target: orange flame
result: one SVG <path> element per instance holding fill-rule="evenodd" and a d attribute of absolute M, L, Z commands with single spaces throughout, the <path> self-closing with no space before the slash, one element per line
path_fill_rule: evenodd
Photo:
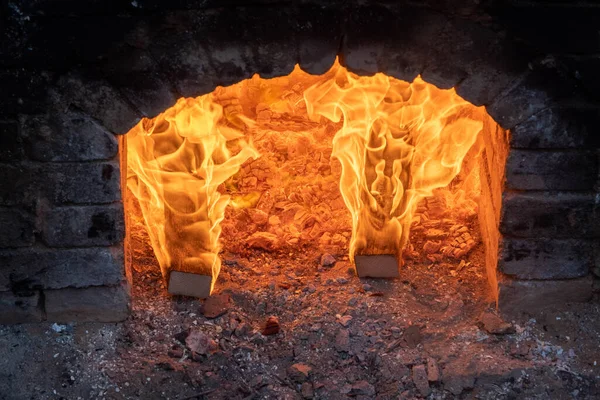
<path fill-rule="evenodd" d="M 339 66 L 334 78 L 317 84 L 306 90 L 304 94 L 309 115 L 314 118 L 321 116 L 335 122 L 343 120 L 343 126 L 333 138 L 333 156 L 340 160 L 342 167 L 340 190 L 352 216 L 352 237 L 350 245 L 350 257 L 359 254 L 400 254 L 408 238 L 410 224 L 418 202 L 425 197 L 432 195 L 434 189 L 447 186 L 458 174 L 465 156 L 475 142 L 483 126 L 480 115 L 481 111 L 459 97 L 454 90 L 440 90 L 417 77 L 412 84 L 380 74 L 369 77 L 358 77 Z"/>
<path fill-rule="evenodd" d="M 193 99 L 180 99 L 174 106 L 152 120 L 145 119 L 130 131 L 127 138 L 129 175 L 128 186 L 139 201 L 155 254 L 166 278 L 172 269 L 217 276 L 220 270 L 219 248 L 220 224 L 230 197 L 217 192 L 218 186 L 235 174 L 244 161 L 259 156 L 253 146 L 242 139 L 244 135 L 240 129 L 228 125 L 223 117 L 223 108 L 215 102 L 213 95 L 206 95 Z M 237 140 L 240 151 L 232 156 L 227 146 Z"/>
<path fill-rule="evenodd" d="M 290 76 L 309 87 L 301 97 L 296 90 L 280 93 L 282 78 L 271 80 L 272 84 L 257 77 L 194 99 L 180 99 L 175 106 L 151 120 L 145 119 L 128 133 L 128 186 L 139 201 L 155 252 L 165 278 L 172 269 L 210 275 L 214 284 L 220 270 L 219 249 L 220 224 L 231 197 L 220 194 L 217 188 L 235 174 L 246 160 L 260 157 L 250 139 L 255 122 L 265 113 L 275 112 L 318 121 L 323 117 L 342 126 L 333 137 L 332 157 L 339 159 L 342 168 L 339 186 L 343 199 L 352 216 L 352 233 L 350 243 L 350 257 L 359 254 L 395 254 L 398 258 L 407 241 L 411 222 L 419 200 L 431 195 L 435 189 L 446 187 L 460 173 L 463 160 L 475 143 L 482 128 L 483 107 L 477 108 L 460 98 L 454 90 L 440 90 L 417 77 L 411 84 L 379 73 L 370 77 L 360 77 L 350 73 L 336 61 L 332 69 L 321 77 L 309 76 L 297 67 Z M 252 194 L 235 200 L 234 207 L 255 207 L 257 198 Z M 240 105 L 240 97 L 253 104 L 250 112 Z M 309 140 L 305 135 L 297 134 L 298 139 Z"/>

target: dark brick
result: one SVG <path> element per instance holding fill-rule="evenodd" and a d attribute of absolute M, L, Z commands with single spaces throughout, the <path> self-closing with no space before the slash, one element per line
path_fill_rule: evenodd
<path fill-rule="evenodd" d="M 134 74 L 158 73 L 159 69 L 157 64 L 148 50 L 151 40 L 149 36 L 150 34 L 148 25 L 142 21 L 131 28 L 133 30 L 128 34 L 124 41 L 114 44 L 114 46 L 106 56 L 101 65 L 102 70 L 109 80 L 115 80 L 121 84 L 125 83 Z"/>
<path fill-rule="evenodd" d="M 30 205 L 34 203 L 39 196 L 40 189 L 36 182 L 39 176 L 39 168 L 35 165 L 19 163 L 21 164 L 0 164 L 0 205 L 10 206 L 13 205 Z"/>
<path fill-rule="evenodd" d="M 589 97 L 596 100 L 600 99 L 600 78 L 597 73 L 600 69 L 600 56 L 596 55 L 586 56 L 563 57 L 561 60 L 569 70 L 571 74 L 580 84 L 585 90 Z"/>
<path fill-rule="evenodd" d="M 48 290 L 44 291 L 45 301 L 45 309 L 47 320 L 54 322 L 117 322 L 125 320 L 128 316 L 130 311 L 130 293 L 128 285 L 124 283 L 117 286 L 109 286 L 91 287 L 79 289 L 68 288 L 59 290 Z"/>
<path fill-rule="evenodd" d="M 498 266 L 499 271 L 518 279 L 537 280 L 578 278 L 588 275 L 594 264 L 593 255 L 593 241 L 570 239 L 563 240 L 555 239 L 528 239 L 504 238 Z"/>
<path fill-rule="evenodd" d="M 22 323 L 41 322 L 43 317 L 42 309 L 40 305 L 40 295 L 38 291 L 26 292 L 28 293 L 15 294 L 11 292 L 0 292 L 0 324 L 15 324 Z"/>
<path fill-rule="evenodd" d="M 118 146 L 115 136 L 88 116 L 75 111 L 69 111 L 62 113 L 56 111 L 48 115 L 44 115 L 24 118 L 23 127 L 23 134 L 29 157 L 34 160 L 43 161 L 54 161 L 59 162 L 104 160 L 111 159 L 117 154 Z"/>
<path fill-rule="evenodd" d="M 154 59 L 156 59 L 161 69 L 170 78 L 179 94 L 184 97 L 196 97 L 213 91 L 217 84 L 216 79 L 216 73 L 210 62 L 210 58 L 202 43 L 201 39 L 196 40 L 190 31 L 186 29 L 179 29 L 179 27 L 191 25 L 190 19 L 184 15 L 177 14 L 168 16 L 168 21 L 161 21 L 144 30 L 143 42 L 151 42 L 152 46 L 148 49 Z M 236 75 L 233 80 L 235 82 L 248 77 Z M 224 74 L 229 74 L 230 70 L 223 70 Z"/>
<path fill-rule="evenodd" d="M 15 122 L 0 122 L 0 161 L 14 161 L 22 158 L 22 142 L 19 133 L 18 124 Z"/>
<path fill-rule="evenodd" d="M 266 78 L 290 74 L 296 63 L 309 72 L 319 74 L 326 71 L 334 61 L 341 39 L 340 25 L 341 21 L 340 11 L 323 5 L 303 4 L 274 7 L 238 7 L 167 13 L 165 18 L 149 23 L 148 27 L 138 28 L 131 43 L 138 43 L 144 48 L 148 42 L 153 44 L 148 49 L 170 82 L 174 83 L 179 95 L 186 97 L 197 96 L 210 92 L 218 85 L 227 86 L 251 77 L 256 73 Z"/>
<path fill-rule="evenodd" d="M 456 85 L 456 90 L 459 95 L 476 106 L 487 105 L 491 104 L 495 99 L 527 70 L 527 66 L 532 57 L 531 50 L 518 43 L 506 39 L 501 35 L 494 35 L 490 38 L 489 33 L 478 40 L 487 40 L 487 43 L 479 44 L 483 47 L 478 55 L 473 54 L 469 60 L 463 58 L 463 62 L 469 65 L 467 77 Z"/>
<path fill-rule="evenodd" d="M 595 151 L 578 150 L 556 151 L 517 150 L 513 149 L 509 153 L 506 165 L 506 188 L 521 190 L 592 190 L 597 180 L 598 168 L 598 157 Z"/>
<path fill-rule="evenodd" d="M 533 315 L 542 310 L 550 307 L 561 306 L 567 303 L 580 302 L 588 302 L 592 297 L 592 286 L 593 280 L 591 276 L 582 278 L 565 280 L 549 281 L 519 281 L 506 278 L 500 281 L 499 286 L 499 293 L 498 306 L 500 311 L 505 317 L 510 319 L 514 318 L 519 319 L 525 314 Z"/>
<path fill-rule="evenodd" d="M 123 250 L 120 246 L 111 248 L 51 249 L 39 247 L 25 249 L 5 250 L 0 251 L 0 291 L 13 290 L 50 289 L 58 289 L 68 287 L 81 287 L 107 285 L 114 285 L 122 280 L 125 274 L 124 267 Z"/>
<path fill-rule="evenodd" d="M 530 64 L 531 71 L 516 82 L 514 86 L 494 100 L 486 109 L 490 116 L 504 129 L 511 129 L 516 125 L 526 120 L 535 114 L 545 109 L 567 101 L 572 101 L 580 95 L 580 90 L 572 79 L 564 74 L 556 65 L 553 60 L 547 60 L 534 64 Z"/>
<path fill-rule="evenodd" d="M 0 86 L 2 89 L 2 94 L 0 97 L 0 112 L 3 115 L 10 115 L 15 116 L 21 113 L 35 113 L 42 112 L 48 105 L 47 91 L 49 84 L 51 74 L 41 71 L 19 67 L 9 70 L 0 70 Z M 3 58 L 1 54 L 5 48 L 0 45 L 0 64 L 3 60 L 10 59 L 14 59 L 13 54 Z M 0 35 L 0 40 L 2 40 L 2 35 Z"/>
<path fill-rule="evenodd" d="M 129 75 L 127 83 L 122 83 L 119 87 L 124 96 L 141 111 L 144 116 L 152 118 L 174 105 L 176 101 L 176 95 L 172 93 L 169 88 L 169 84 L 154 74 L 139 74 Z"/>
<path fill-rule="evenodd" d="M 502 27 L 508 34 L 546 54 L 567 53 L 597 53 L 600 49 L 600 40 L 598 34 L 598 22 L 600 18 L 600 10 L 596 7 L 566 7 L 562 6 L 552 7 L 546 2 L 533 7 L 530 2 L 522 2 L 523 7 L 515 7 L 519 2 L 509 2 L 497 1 L 493 4 L 499 6 L 487 11 L 493 16 L 495 23 Z M 563 5 L 577 2 L 562 2 Z"/>
<path fill-rule="evenodd" d="M 448 89 L 456 86 L 472 75 L 483 75 L 482 72 L 490 73 L 492 68 L 486 68 L 489 59 L 498 60 L 503 60 L 494 66 L 495 72 L 489 74 L 487 82 L 478 82 L 477 89 L 480 93 L 472 100 L 473 91 L 463 90 L 463 94 L 467 94 L 467 100 L 477 103 L 490 96 L 490 92 L 498 92 L 505 87 L 520 72 L 525 68 L 525 63 L 519 61 L 521 57 L 514 53 L 506 51 L 515 47 L 512 43 L 508 43 L 506 39 L 487 27 L 464 18 L 449 18 L 448 22 L 444 25 L 437 38 L 431 41 L 430 46 L 425 46 L 420 50 L 426 52 L 427 56 L 426 66 L 422 73 L 423 79 L 443 89 Z M 472 80 L 468 85 L 474 85 L 476 80 Z M 517 65 L 516 72 L 513 64 Z"/>
<path fill-rule="evenodd" d="M 425 7 L 417 7 L 406 5 L 369 5 L 349 7 L 349 19 L 343 26 L 344 40 L 340 54 L 341 62 L 354 72 L 361 74 L 371 74 L 382 72 L 403 80 L 411 81 L 419 74 L 428 82 L 442 88 L 456 87 L 459 94 L 475 105 L 489 104 L 504 89 L 527 69 L 527 64 L 533 57 L 529 49 L 512 42 L 492 29 L 474 21 L 442 14 Z"/>
<path fill-rule="evenodd" d="M 169 13 L 165 19 L 149 30 L 157 34 L 151 38 L 152 44 L 150 50 L 161 67 L 175 84 L 179 93 L 185 97 L 196 96 L 212 91 L 218 85 L 227 86 L 249 78 L 256 73 L 265 78 L 290 74 L 298 60 L 298 45 L 295 39 L 299 28 L 299 16 L 298 9 L 294 7 L 275 7 L 271 8 L 242 7 Z"/>
<path fill-rule="evenodd" d="M 503 196 L 502 216 L 500 226 L 500 230 L 503 234 L 516 237 L 539 238 L 581 238 L 600 237 L 600 200 L 597 194 L 591 193 L 557 192 L 505 192 Z"/>
<path fill-rule="evenodd" d="M 297 32 L 298 50 L 298 63 L 303 70 L 311 74 L 318 75 L 322 74 L 329 70 L 334 62 L 340 47 L 341 39 L 342 35 L 341 30 L 341 17 L 339 9 L 335 8 L 305 5 L 307 6 L 300 7 L 298 14 Z"/>
<path fill-rule="evenodd" d="M 0 247 L 19 247 L 31 245 L 34 241 L 34 219 L 32 215 L 21 209 L 12 207 L 10 208 L 0 208 L 0 225 L 2 229 L 0 232 Z"/>
<path fill-rule="evenodd" d="M 80 109 L 86 114 L 100 121 L 108 129 L 113 133 L 118 134 L 123 134 L 128 132 L 139 120 L 141 115 L 128 104 L 121 93 L 120 93 L 107 82 L 75 74 L 71 74 L 64 76 L 59 80 L 59 93 L 63 103 L 67 105 L 73 105 Z"/>
<path fill-rule="evenodd" d="M 201 41 L 208 52 L 212 65 L 217 73 L 217 85 L 228 85 L 250 77 L 256 73 L 265 78 L 287 75 L 291 72 L 298 61 L 298 54 L 296 38 L 298 23 L 298 12 L 296 7 L 240 7 L 215 10 L 209 10 L 191 14 L 189 12 L 184 14 L 193 15 L 190 22 L 197 28 L 192 30 L 195 41 Z M 267 18 L 268 24 L 263 23 Z"/>
<path fill-rule="evenodd" d="M 600 109 L 549 108 L 533 115 L 521 123 L 517 124 L 511 131 L 511 147 L 516 148 L 543 149 L 561 148 L 600 147 Z"/>
<path fill-rule="evenodd" d="M 392 12 L 388 7 L 378 6 L 363 6 L 350 9 L 348 19 L 343 26 L 344 41 L 340 50 L 340 62 L 351 71 L 360 74 L 372 75 L 377 72 L 383 72 L 402 80 L 411 81 L 426 67 L 428 55 L 427 50 L 438 37 L 448 22 L 444 16 L 418 7 L 402 7 L 402 12 Z"/>
<path fill-rule="evenodd" d="M 51 164 L 46 165 L 43 171 L 44 184 L 50 200 L 58 204 L 70 203 L 81 204 L 88 204 L 113 203 L 121 200 L 120 177 L 119 166 L 117 162 L 104 162 L 100 163 L 73 163 Z"/>
<path fill-rule="evenodd" d="M 105 13 L 91 17 L 82 17 L 76 18 L 72 15 L 58 16 L 49 18 L 45 15 L 36 16 L 13 13 L 13 24 L 7 29 L 8 34 L 0 36 L 0 65 L 11 67 L 17 70 L 27 68 L 43 68 L 49 71 L 72 71 L 74 66 L 82 66 L 88 71 L 93 71 L 98 67 L 109 48 L 122 39 L 135 23 L 136 17 Z M 14 11 L 15 7 L 5 7 L 2 11 L 9 10 Z M 89 1 L 83 1 L 84 7 L 88 5 Z M 52 1 L 54 5 L 60 2 Z M 104 32 L 100 36 L 97 32 Z"/>
<path fill-rule="evenodd" d="M 103 246 L 107 246 L 121 242 L 124 234 L 124 220 L 122 203 L 112 205 L 96 206 L 74 206 L 53 208 L 44 212 L 42 218 L 42 238 L 47 245 L 51 247 Z"/>

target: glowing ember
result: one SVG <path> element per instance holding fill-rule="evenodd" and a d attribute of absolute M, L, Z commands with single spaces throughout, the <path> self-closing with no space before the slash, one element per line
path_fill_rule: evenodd
<path fill-rule="evenodd" d="M 336 63 L 324 76 L 311 76 L 296 68 L 289 76 L 267 80 L 257 77 L 194 99 L 180 99 L 175 106 L 152 120 L 144 120 L 128 134 L 128 185 L 139 201 L 157 258 L 166 278 L 172 270 L 212 276 L 214 282 L 220 268 L 218 253 L 221 222 L 226 214 L 233 216 L 224 226 L 225 236 L 237 239 L 232 247 L 248 246 L 268 251 L 281 250 L 316 240 L 321 246 L 349 247 L 349 256 L 391 254 L 398 258 L 406 247 L 411 224 L 422 216 L 418 212 L 419 202 L 427 197 L 429 213 L 435 213 L 437 203 L 441 216 L 450 208 L 454 214 L 475 214 L 479 178 L 475 158 L 482 147 L 477 135 L 482 131 L 484 110 L 464 101 L 452 90 L 440 90 L 418 78 L 411 84 L 380 74 L 370 77 L 358 77 Z M 429 245 L 451 257 L 456 250 L 451 242 L 432 240 Z M 460 191 L 452 188 L 457 181 L 461 182 Z M 468 252 L 460 242 L 459 254 Z"/>

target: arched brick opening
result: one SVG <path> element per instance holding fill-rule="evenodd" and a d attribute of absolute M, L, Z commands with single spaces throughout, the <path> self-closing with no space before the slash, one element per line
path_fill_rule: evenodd
<path fill-rule="evenodd" d="M 2 156 L 7 163 L 0 172 L 13 191 L 2 195 L 3 218 L 19 228 L 21 233 L 6 237 L 1 256 L 3 260 L 2 305 L 8 309 L 19 303 L 12 320 L 112 320 L 124 318 L 127 312 L 127 291 L 123 276 L 123 221 L 116 142 L 112 134 L 124 134 L 143 116 L 151 117 L 172 105 L 178 97 L 202 95 L 218 85 L 232 84 L 258 73 L 263 77 L 286 76 L 297 62 L 306 72 L 317 74 L 327 71 L 337 54 L 348 69 L 361 75 L 380 72 L 408 81 L 418 75 L 441 88 L 455 87 L 461 96 L 475 105 L 483 105 L 500 126 L 511 131 L 511 148 L 505 171 L 506 177 L 499 228 L 504 237 L 499 247 L 499 270 L 508 277 L 499 297 L 508 309 L 535 307 L 540 300 L 583 300 L 591 296 L 591 271 L 598 262 L 599 214 L 597 210 L 598 143 L 590 127 L 600 126 L 598 109 L 564 66 L 564 62 L 514 38 L 474 15 L 466 18 L 427 7 L 392 5 L 333 7 L 308 5 L 283 7 L 240 7 L 168 12 L 160 15 L 140 16 L 117 23 L 113 33 L 94 49 L 80 50 L 83 63 L 55 59 L 56 71 L 34 77 L 46 83 L 38 97 L 45 99 L 30 110 L 19 114 L 18 124 L 6 124 L 7 131 L 16 127 L 25 158 L 10 152 Z M 70 305 L 69 296 L 75 296 L 83 306 Z M 269 13 L 269 24 L 264 24 L 265 12 Z M 108 299 L 100 309 L 98 299 Z"/>

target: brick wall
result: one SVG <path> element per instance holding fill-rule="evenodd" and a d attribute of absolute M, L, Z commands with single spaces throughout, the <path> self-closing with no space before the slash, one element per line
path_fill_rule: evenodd
<path fill-rule="evenodd" d="M 456 87 L 459 94 L 476 105 L 485 105 L 492 118 L 511 133 L 509 156 L 504 169 L 501 162 L 491 163 L 489 193 L 488 218 L 501 233 L 487 244 L 489 258 L 499 251 L 500 308 L 508 310 L 539 305 L 550 299 L 585 300 L 592 294 L 591 271 L 600 271 L 599 214 L 600 83 L 597 72 L 600 64 L 600 7 L 585 2 L 499 1 L 352 2 L 332 1 L 279 2 L 266 0 L 213 2 L 139 0 L 135 2 L 50 0 L 15 0 L 0 4 L 3 32 L 0 38 L 0 178 L 0 322 L 55 320 L 118 320 L 126 317 L 129 303 L 123 256 L 124 220 L 121 199 L 117 135 L 125 133 L 143 116 L 153 116 L 170 106 L 181 96 L 196 96 L 260 73 L 265 78 L 289 73 L 296 62 L 309 73 L 323 73 L 337 56 L 351 70 L 365 75 L 378 71 L 409 81 L 419 74 L 441 88 Z M 502 151 L 486 146 L 488 161 L 501 160 Z"/>

